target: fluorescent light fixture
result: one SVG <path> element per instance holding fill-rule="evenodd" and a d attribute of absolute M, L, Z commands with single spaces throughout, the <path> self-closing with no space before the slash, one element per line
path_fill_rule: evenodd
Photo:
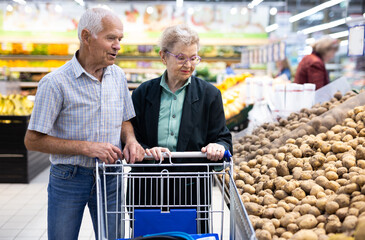
<path fill-rule="evenodd" d="M 235 7 L 231 8 L 230 13 L 232 15 L 236 15 L 237 13 L 237 9 L 238 8 Z"/>
<path fill-rule="evenodd" d="M 14 9 L 12 5 L 8 4 L 6 8 L 6 9 L 8 12 L 12 12 Z"/>
<path fill-rule="evenodd" d="M 151 15 L 154 11 L 154 10 L 152 6 L 148 6 L 150 7 L 147 7 L 146 12 Z"/>
<path fill-rule="evenodd" d="M 259 5 L 263 0 L 253 0 L 252 2 L 248 4 L 248 8 L 252 9 L 253 8 Z"/>
<path fill-rule="evenodd" d="M 278 24 L 273 24 L 268 26 L 265 28 L 266 33 L 267 32 L 268 33 L 276 30 L 277 28 L 278 30 Z"/>
<path fill-rule="evenodd" d="M 344 18 L 342 19 L 337 20 L 327 23 L 318 25 L 301 30 L 300 32 L 304 34 L 309 34 L 311 33 L 320 31 L 335 27 L 346 23 L 346 18 Z"/>
<path fill-rule="evenodd" d="M 184 0 L 176 0 L 176 7 L 179 8 L 183 7 L 183 4 Z"/>
<path fill-rule="evenodd" d="M 307 40 L 306 38 L 306 43 L 307 45 L 311 44 L 315 42 L 315 39 L 313 38 L 308 38 Z"/>
<path fill-rule="evenodd" d="M 348 44 L 348 40 L 344 40 L 340 42 L 340 46 L 347 46 Z"/>
<path fill-rule="evenodd" d="M 85 4 L 83 0 L 74 0 L 75 2 L 82 6 L 85 6 Z"/>
<path fill-rule="evenodd" d="M 24 0 L 12 0 L 15 2 L 19 4 L 24 5 L 26 4 L 26 1 Z"/>
<path fill-rule="evenodd" d="M 269 11 L 270 15 L 274 15 L 273 16 L 277 14 L 277 8 L 276 7 L 272 7 Z"/>
<path fill-rule="evenodd" d="M 248 10 L 246 7 L 243 7 L 241 10 L 241 15 L 243 15 L 247 14 Z"/>
<path fill-rule="evenodd" d="M 297 21 L 301 19 L 314 14 L 322 10 L 338 4 L 342 2 L 343 2 L 348 0 L 330 0 L 310 9 L 298 14 L 293 16 L 289 18 L 289 21 L 292 23 Z"/>
<path fill-rule="evenodd" d="M 349 35 L 349 31 L 347 30 L 344 31 L 331 34 L 329 34 L 330 37 L 334 38 L 338 39 L 336 38 L 347 37 Z"/>
<path fill-rule="evenodd" d="M 188 9 L 188 13 L 189 15 L 193 15 L 194 13 L 194 8 L 190 7 Z"/>

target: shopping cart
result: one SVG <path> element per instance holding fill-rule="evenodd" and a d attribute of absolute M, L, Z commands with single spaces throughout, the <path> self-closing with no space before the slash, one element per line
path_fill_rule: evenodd
<path fill-rule="evenodd" d="M 256 240 L 255 233 L 238 193 L 232 177 L 233 167 L 230 154 L 226 150 L 224 163 L 173 163 L 171 159 L 189 159 L 206 158 L 206 154 L 199 152 L 174 152 L 164 155 L 168 163 L 161 162 L 153 164 L 125 164 L 120 161 L 115 164 L 97 163 L 96 168 L 97 198 L 98 240 L 111 239 L 132 239 L 136 237 L 163 233 L 171 236 L 182 233 L 189 235 L 193 239 L 219 239 Z M 218 179 L 221 190 L 218 194 L 221 201 L 217 204 L 211 204 L 218 199 L 212 195 L 213 183 Z M 225 193 L 228 188 L 230 196 L 229 202 L 230 210 L 225 210 Z M 107 189 L 107 181 L 114 181 L 115 189 Z M 228 169 L 228 171 L 215 172 L 211 169 Z M 152 159 L 146 155 L 145 160 Z M 229 224 L 229 228 L 223 227 Z M 108 191 L 112 191 L 111 196 Z"/>

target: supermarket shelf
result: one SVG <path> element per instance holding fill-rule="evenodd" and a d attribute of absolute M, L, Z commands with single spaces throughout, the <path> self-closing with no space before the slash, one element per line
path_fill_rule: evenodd
<path fill-rule="evenodd" d="M 141 74 L 152 73 L 157 74 L 161 74 L 163 73 L 165 69 L 159 69 L 143 68 L 134 68 L 136 69 L 128 68 L 122 68 L 125 73 L 130 73 Z"/>
<path fill-rule="evenodd" d="M 38 82 L 20 82 L 20 87 L 23 88 L 34 88 L 38 87 Z M 133 90 L 137 88 L 140 84 L 141 83 L 128 83 L 128 88 L 131 90 Z"/>
<path fill-rule="evenodd" d="M 70 55 L 63 56 L 53 55 L 52 56 L 46 55 L 0 55 L 0 60 L 32 60 L 36 61 L 49 60 L 62 60 L 66 61 L 71 59 L 74 56 Z M 119 55 L 116 60 L 119 61 L 123 60 L 124 61 L 160 61 L 160 57 L 154 56 L 127 56 Z M 202 57 L 202 61 L 209 62 L 225 61 L 235 63 L 240 62 L 240 57 Z"/>
<path fill-rule="evenodd" d="M 37 67 L 11 67 L 8 69 L 12 72 L 21 72 L 38 73 L 45 73 L 50 72 L 58 68 Z"/>

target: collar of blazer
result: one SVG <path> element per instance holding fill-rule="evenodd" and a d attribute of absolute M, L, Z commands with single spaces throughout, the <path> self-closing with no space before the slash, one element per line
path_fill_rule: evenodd
<path fill-rule="evenodd" d="M 190 84 L 186 88 L 186 92 L 183 109 L 178 139 L 177 147 L 177 151 L 185 151 L 190 138 L 193 132 L 194 124 L 197 120 L 196 117 L 199 116 L 199 111 L 198 113 L 199 105 L 200 95 L 204 93 L 201 85 L 196 77 L 192 76 Z M 146 108 L 146 116 L 150 116 L 148 125 L 151 136 L 156 144 L 157 146 L 158 123 L 158 119 L 160 105 L 161 91 L 160 80 L 161 82 L 161 77 L 151 80 L 152 81 L 149 89 L 146 96 L 146 100 L 151 104 L 149 108 Z"/>

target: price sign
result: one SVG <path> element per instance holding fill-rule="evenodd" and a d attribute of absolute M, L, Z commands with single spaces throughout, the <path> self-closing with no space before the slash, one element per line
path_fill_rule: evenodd
<path fill-rule="evenodd" d="M 348 47 L 348 55 L 351 56 L 363 56 L 364 54 L 364 45 L 365 29 L 365 25 L 359 25 L 361 26 L 356 26 L 349 28 Z"/>

